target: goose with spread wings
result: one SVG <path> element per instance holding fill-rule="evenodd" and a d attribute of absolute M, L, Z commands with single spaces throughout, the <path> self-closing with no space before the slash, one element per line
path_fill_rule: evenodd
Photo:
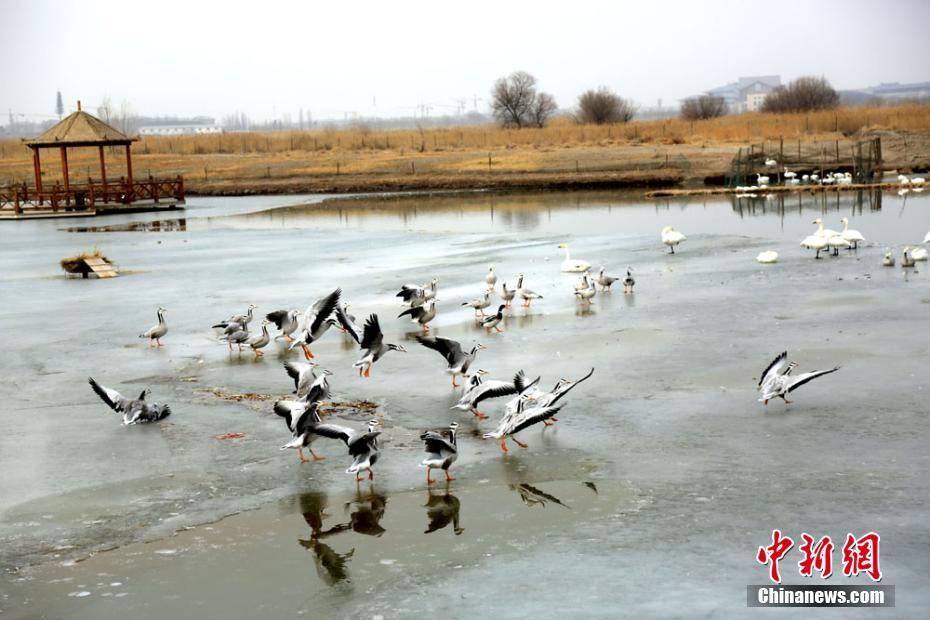
<path fill-rule="evenodd" d="M 448 338 L 419 336 L 416 338 L 420 344 L 441 354 L 447 360 L 447 367 L 446 372 L 451 375 L 453 389 L 460 386 L 454 381 L 457 375 L 467 376 L 467 372 L 478 351 L 487 347 L 479 343 L 475 345 L 468 353 L 464 352 L 459 342 Z"/>
<path fill-rule="evenodd" d="M 470 412 L 481 420 L 489 418 L 478 409 L 478 405 L 483 401 L 512 395 L 519 394 L 536 385 L 540 379 L 539 376 L 529 384 L 523 370 L 518 371 L 510 382 L 498 380 L 484 380 L 483 377 L 489 373 L 483 369 L 477 369 L 474 376 L 477 380 L 470 382 L 471 386 L 462 396 L 457 404 L 451 408 Z"/>
<path fill-rule="evenodd" d="M 315 461 L 324 460 L 326 457 L 318 456 L 310 446 L 319 436 L 312 432 L 313 428 L 320 424 L 321 420 L 319 413 L 319 401 L 310 400 L 309 396 L 295 400 L 280 400 L 275 403 L 273 409 L 276 414 L 284 418 L 293 436 L 291 441 L 281 446 L 281 450 L 296 448 L 301 462 L 309 462 L 302 449 L 307 448 Z"/>
<path fill-rule="evenodd" d="M 787 361 L 787 350 L 777 356 L 762 373 L 757 387 L 762 394 L 758 401 L 765 405 L 773 398 L 782 398 L 787 405 L 793 402 L 787 399 L 786 395 L 805 384 L 815 379 L 840 370 L 840 365 L 830 369 L 819 370 L 795 375 L 791 374 L 797 363 Z"/>
<path fill-rule="evenodd" d="M 300 324 L 299 317 L 299 311 L 292 309 L 281 309 L 266 314 L 266 319 L 275 324 L 280 333 L 275 338 L 275 340 L 282 338 L 289 342 L 293 341 L 292 334 L 298 329 Z"/>
<path fill-rule="evenodd" d="M 403 346 L 383 342 L 383 336 L 377 314 L 371 314 L 365 324 L 360 344 L 363 354 L 352 367 L 359 370 L 359 376 L 369 377 L 372 365 L 389 351 L 407 352 Z"/>
<path fill-rule="evenodd" d="M 430 476 L 431 469 L 443 469 L 447 481 L 456 480 L 449 473 L 450 468 L 457 458 L 457 447 L 456 434 L 458 426 L 458 422 L 451 422 L 447 437 L 434 431 L 425 431 L 419 437 L 425 444 L 425 449 L 427 456 L 419 465 L 426 468 L 428 486 L 434 482 Z"/>
<path fill-rule="evenodd" d="M 319 365 L 314 362 L 285 362 L 284 367 L 289 377 L 294 381 L 295 387 L 294 393 L 299 398 L 303 398 L 309 391 L 311 386 L 317 380 L 316 369 Z"/>
<path fill-rule="evenodd" d="M 529 427 L 553 417 L 561 409 L 561 405 L 547 406 L 528 405 L 532 398 L 528 391 L 524 391 L 519 398 L 518 405 L 514 411 L 505 413 L 494 432 L 483 434 L 484 439 L 499 439 L 502 452 L 508 452 L 505 440 L 508 437 L 521 448 L 527 448 L 528 445 L 516 439 L 514 435 Z"/>
<path fill-rule="evenodd" d="M 553 406 L 575 387 L 589 378 L 593 375 L 594 368 L 592 367 L 589 373 L 577 380 L 573 380 L 564 378 L 560 378 L 550 392 L 543 392 L 536 389 L 531 393 L 534 403 L 538 407 L 542 407 Z M 550 426 L 559 420 L 555 416 L 543 421 L 546 426 Z"/>
<path fill-rule="evenodd" d="M 424 332 L 429 333 L 429 328 L 428 323 L 436 317 L 436 303 L 438 300 L 434 298 L 419 306 L 412 307 L 400 313 L 398 317 L 410 316 L 412 321 L 421 325 Z"/>
<path fill-rule="evenodd" d="M 381 423 L 376 419 L 372 419 L 368 425 L 367 432 L 360 431 L 335 424 L 317 424 L 312 429 L 313 434 L 343 441 L 347 446 L 349 454 L 354 460 L 345 473 L 355 474 L 357 482 L 362 479 L 359 473 L 368 470 L 368 480 L 373 480 L 374 475 L 372 468 L 380 456 L 377 437 L 382 433 L 375 428 Z"/>
<path fill-rule="evenodd" d="M 341 292 L 338 288 L 330 294 L 318 300 L 305 311 L 303 328 L 298 338 L 292 341 L 288 348 L 292 349 L 297 346 L 301 347 L 307 360 L 314 357 L 310 349 L 310 345 L 321 337 L 334 323 L 331 316 L 338 305 Z"/>
<path fill-rule="evenodd" d="M 124 396 L 117 391 L 106 387 L 98 383 L 92 378 L 88 378 L 88 382 L 96 394 L 114 411 L 123 415 L 123 425 L 130 425 L 154 422 L 164 419 L 172 413 L 169 406 L 156 403 L 150 403 L 145 400 L 149 393 L 148 389 L 143 390 L 137 399 L 132 399 Z"/>
<path fill-rule="evenodd" d="M 220 328 L 225 329 L 229 328 L 232 324 L 236 324 L 243 328 L 247 327 L 253 318 L 253 310 L 257 308 L 257 306 L 250 304 L 245 314 L 239 315 L 233 315 L 227 319 L 212 326 L 214 328 Z"/>
<path fill-rule="evenodd" d="M 428 285 L 419 286 L 410 284 L 403 285 L 396 296 L 401 297 L 403 301 L 411 307 L 421 306 L 429 300 L 435 298 L 437 293 L 438 280 L 434 278 Z"/>
<path fill-rule="evenodd" d="M 348 304 L 338 305 L 335 310 L 336 319 L 344 334 L 349 335 L 356 343 L 360 343 L 363 335 L 362 330 L 357 324 L 355 316 L 348 313 Z"/>

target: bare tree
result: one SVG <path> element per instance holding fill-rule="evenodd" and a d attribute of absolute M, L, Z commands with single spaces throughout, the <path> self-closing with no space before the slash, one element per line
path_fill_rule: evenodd
<path fill-rule="evenodd" d="M 520 128 L 530 126 L 543 127 L 546 121 L 557 108 L 553 97 L 545 93 L 537 93 L 535 77 L 524 71 L 516 71 L 508 76 L 497 80 L 491 92 L 491 106 L 494 117 L 502 126 Z"/>
<path fill-rule="evenodd" d="M 531 111 L 532 124 L 539 128 L 544 127 L 551 116 L 557 111 L 558 107 L 554 98 L 551 94 L 542 92 L 537 94 L 536 98 Z"/>
<path fill-rule="evenodd" d="M 681 117 L 686 120 L 703 120 L 719 117 L 727 113 L 727 107 L 723 97 L 707 95 L 703 95 L 698 97 L 686 99 L 682 102 L 680 110 Z"/>
<path fill-rule="evenodd" d="M 114 117 L 114 107 L 111 99 L 109 95 L 106 95 L 97 109 L 97 116 L 110 125 L 112 115 Z"/>
<path fill-rule="evenodd" d="M 635 107 L 632 102 L 621 97 L 604 86 L 600 86 L 597 90 L 587 90 L 578 97 L 578 111 L 575 118 L 579 123 L 606 124 L 629 122 L 635 114 Z"/>
<path fill-rule="evenodd" d="M 787 85 L 778 87 L 767 95 L 762 104 L 762 111 L 778 113 L 789 112 L 801 112 L 832 108 L 837 106 L 839 102 L 839 95 L 827 80 L 823 77 L 806 76 L 798 78 Z"/>

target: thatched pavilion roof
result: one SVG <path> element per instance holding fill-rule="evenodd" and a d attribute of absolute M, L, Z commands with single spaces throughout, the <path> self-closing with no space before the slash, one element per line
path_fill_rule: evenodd
<path fill-rule="evenodd" d="M 32 147 L 79 146 L 117 145 L 128 144 L 136 139 L 126 135 L 85 111 L 78 110 L 68 116 L 33 140 L 25 141 L 26 145 Z"/>

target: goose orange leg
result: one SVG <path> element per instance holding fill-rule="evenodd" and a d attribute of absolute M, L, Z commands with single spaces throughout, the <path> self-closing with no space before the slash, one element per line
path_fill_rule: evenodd
<path fill-rule="evenodd" d="M 368 364 L 365 370 L 364 375 L 365 378 L 369 378 L 370 376 L 371 364 Z"/>
<path fill-rule="evenodd" d="M 449 474 L 448 470 L 444 470 L 446 478 L 447 481 L 451 481 L 455 480 L 455 477 L 453 477 Z"/>
<path fill-rule="evenodd" d="M 427 484 L 429 485 L 433 484 L 435 482 L 430 476 L 430 468 L 428 467 L 426 468 Z"/>
<path fill-rule="evenodd" d="M 304 463 L 309 462 L 309 459 L 306 458 L 303 452 L 303 447 L 298 448 L 298 453 L 300 460 Z"/>
<path fill-rule="evenodd" d="M 315 461 L 320 461 L 325 460 L 326 457 L 319 456 L 315 454 L 315 452 L 311 449 L 309 449 L 309 451 Z"/>
<path fill-rule="evenodd" d="M 480 419 L 488 419 L 489 416 L 486 415 L 481 412 L 475 408 L 471 410 L 474 416 Z"/>
<path fill-rule="evenodd" d="M 509 451 L 505 443 L 505 438 L 501 437 L 500 441 L 500 445 L 503 452 L 507 453 Z"/>

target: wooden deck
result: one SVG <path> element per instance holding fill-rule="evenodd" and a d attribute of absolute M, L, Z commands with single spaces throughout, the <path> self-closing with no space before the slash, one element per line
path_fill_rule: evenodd
<path fill-rule="evenodd" d="M 179 177 L 172 179 L 156 179 L 150 176 L 147 181 L 101 183 L 71 184 L 66 190 L 57 185 L 50 190 L 39 191 L 24 184 L 0 189 L 0 220 L 58 217 L 83 217 L 116 212 L 128 212 L 151 211 L 182 208 L 185 203 L 183 178 Z"/>

